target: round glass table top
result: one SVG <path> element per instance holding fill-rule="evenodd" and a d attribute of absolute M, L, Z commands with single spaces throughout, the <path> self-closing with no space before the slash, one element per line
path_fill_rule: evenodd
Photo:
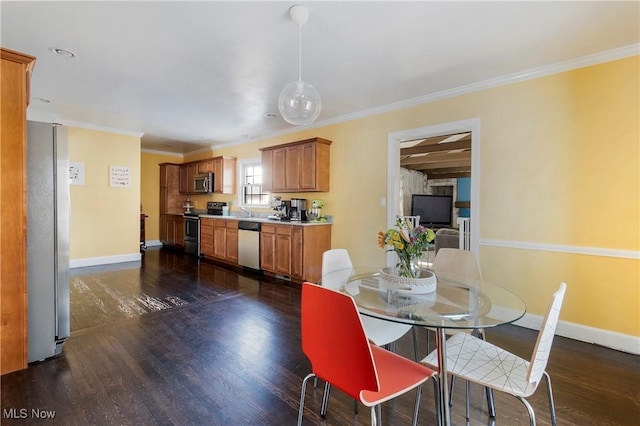
<path fill-rule="evenodd" d="M 513 322 L 521 318 L 526 311 L 526 306 L 520 298 L 504 288 L 485 282 L 471 281 L 465 277 L 448 274 L 436 273 L 436 288 L 434 292 L 424 294 L 414 293 L 409 290 L 397 289 L 387 283 L 380 273 L 381 268 L 354 267 L 335 271 L 324 275 L 320 284 L 339 290 L 352 296 L 361 314 L 391 321 L 434 328 L 459 329 L 482 329 Z"/>

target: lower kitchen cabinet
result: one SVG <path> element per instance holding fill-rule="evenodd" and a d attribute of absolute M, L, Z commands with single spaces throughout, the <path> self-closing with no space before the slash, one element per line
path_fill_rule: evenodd
<path fill-rule="evenodd" d="M 213 230 L 214 234 L 213 239 L 213 254 L 214 258 L 232 263 L 237 265 L 238 259 L 238 221 L 223 219 L 213 219 Z"/>
<path fill-rule="evenodd" d="M 208 258 L 214 258 L 214 228 L 213 224 L 214 220 L 211 218 L 200 218 L 200 254 Z"/>
<path fill-rule="evenodd" d="M 331 225 L 323 225 L 306 226 L 277 224 L 263 224 L 260 237 L 261 268 L 265 271 L 286 276 L 298 280 L 319 282 L 321 275 L 322 254 L 331 247 Z"/>
<path fill-rule="evenodd" d="M 235 265 L 237 265 L 238 259 L 238 221 L 226 219 L 200 218 L 200 253 L 206 258 L 221 261 Z"/>
<path fill-rule="evenodd" d="M 184 248 L 184 219 L 182 215 L 164 214 L 160 214 L 160 239 L 163 245 L 180 248 Z"/>

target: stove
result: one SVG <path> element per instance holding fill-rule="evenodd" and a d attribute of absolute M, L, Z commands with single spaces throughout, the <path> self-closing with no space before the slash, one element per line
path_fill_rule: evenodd
<path fill-rule="evenodd" d="M 209 201 L 211 202 L 207 202 L 207 215 L 222 215 L 222 213 L 223 207 L 227 206 L 227 202 L 217 202 Z"/>

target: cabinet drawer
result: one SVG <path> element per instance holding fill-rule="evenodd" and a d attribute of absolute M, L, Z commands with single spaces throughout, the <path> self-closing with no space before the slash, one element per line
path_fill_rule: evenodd
<path fill-rule="evenodd" d="M 262 224 L 261 231 L 263 233 L 270 234 L 274 234 L 275 232 L 275 226 L 270 224 Z"/>
<path fill-rule="evenodd" d="M 211 226 L 201 226 L 200 231 L 201 239 L 212 238 L 213 236 L 213 227 Z"/>
<path fill-rule="evenodd" d="M 276 228 L 276 232 L 274 232 L 278 235 L 292 235 L 292 226 L 288 226 L 284 225 L 286 226 L 277 226 Z"/>

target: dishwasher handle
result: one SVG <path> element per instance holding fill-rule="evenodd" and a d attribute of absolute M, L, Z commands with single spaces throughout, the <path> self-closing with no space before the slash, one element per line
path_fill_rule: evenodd
<path fill-rule="evenodd" d="M 248 221 L 239 221 L 238 225 L 238 229 L 241 230 L 260 232 L 261 228 L 261 224 L 260 222 Z"/>

